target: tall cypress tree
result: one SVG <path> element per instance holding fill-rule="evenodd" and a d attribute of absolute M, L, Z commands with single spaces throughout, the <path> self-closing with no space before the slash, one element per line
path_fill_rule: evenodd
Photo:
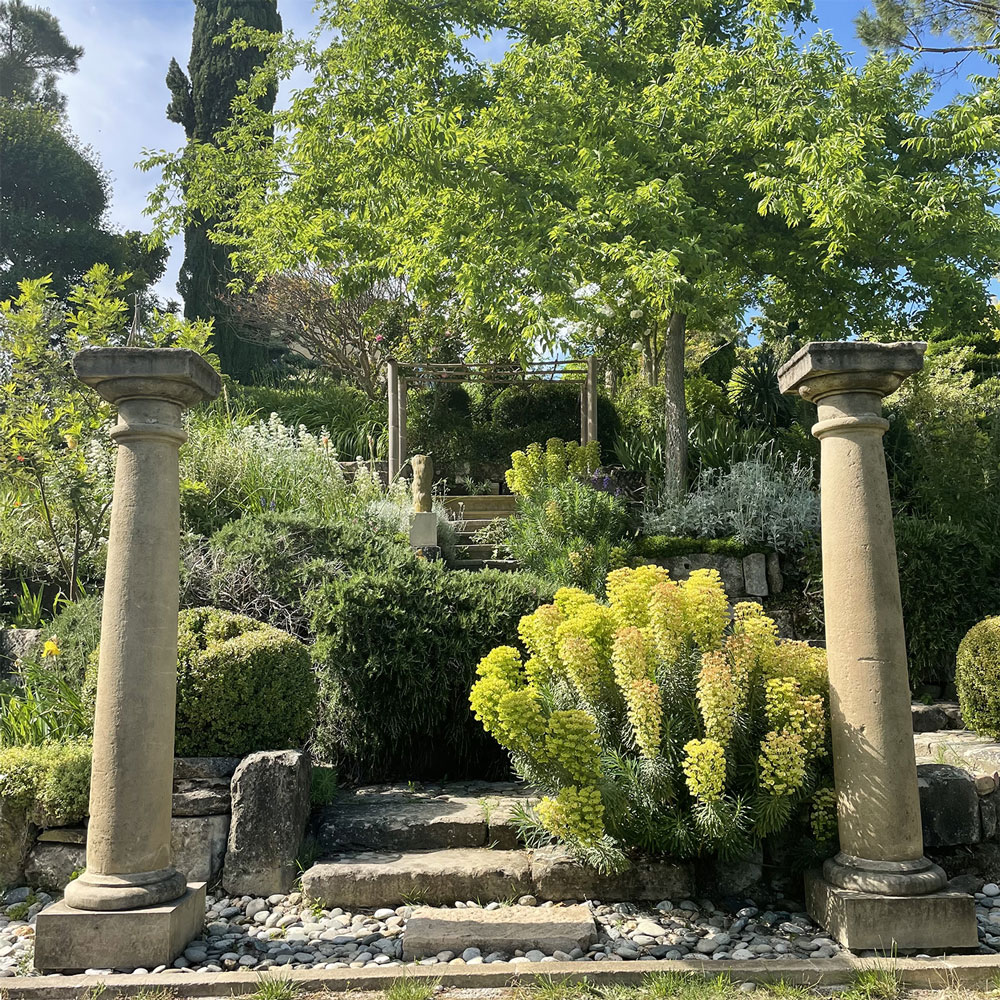
<path fill-rule="evenodd" d="M 188 77 L 173 58 L 165 80 L 173 97 L 167 109 L 167 118 L 182 125 L 189 140 L 210 143 L 229 122 L 232 103 L 241 81 L 248 79 L 265 58 L 258 48 L 234 48 L 227 40 L 216 44 L 213 40 L 228 33 L 234 21 L 241 20 L 252 27 L 274 32 L 281 31 L 281 20 L 277 10 L 277 0 L 194 0 L 196 9 Z M 185 302 L 185 318 L 214 318 L 214 350 L 220 359 L 223 371 L 235 378 L 246 381 L 266 361 L 267 350 L 240 337 L 240 326 L 225 304 L 227 282 L 233 277 L 226 248 L 210 241 L 208 234 L 215 220 L 197 217 L 185 228 L 185 253 L 178 285 Z M 265 98 L 266 110 L 273 108 L 275 93 Z"/>

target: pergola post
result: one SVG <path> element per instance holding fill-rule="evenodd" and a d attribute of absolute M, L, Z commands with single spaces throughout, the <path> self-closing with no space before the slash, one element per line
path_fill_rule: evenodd
<path fill-rule="evenodd" d="M 400 471 L 399 456 L 399 386 L 398 365 L 395 359 L 390 358 L 387 363 L 388 422 L 388 477 L 390 484 L 396 479 Z"/>
<path fill-rule="evenodd" d="M 587 443 L 599 440 L 598 433 L 597 410 L 598 385 L 597 360 L 594 356 L 587 359 L 586 408 Z"/>
<path fill-rule="evenodd" d="M 583 448 L 588 444 L 588 422 L 587 418 L 588 402 L 587 383 L 583 382 L 580 387 L 579 397 L 580 411 L 580 443 Z"/>
<path fill-rule="evenodd" d="M 407 405 L 408 401 L 407 394 L 408 386 L 406 378 L 398 375 L 398 395 L 397 412 L 398 428 L 397 439 L 398 443 L 397 454 L 397 468 L 400 474 L 405 467 L 408 459 L 407 450 Z"/>
<path fill-rule="evenodd" d="M 924 856 L 912 728 L 905 637 L 883 437 L 889 423 L 881 416 L 882 398 L 894 392 L 906 377 L 922 368 L 925 343 L 816 342 L 806 345 L 779 370 L 781 391 L 798 394 L 818 406 L 818 420 L 812 432 L 821 442 L 821 512 L 825 618 L 834 772 L 837 792 L 840 852 L 806 880 L 807 904 L 812 915 L 849 949 L 878 949 L 887 952 L 978 946 L 974 901 L 966 894 L 944 891 L 946 873 Z"/>

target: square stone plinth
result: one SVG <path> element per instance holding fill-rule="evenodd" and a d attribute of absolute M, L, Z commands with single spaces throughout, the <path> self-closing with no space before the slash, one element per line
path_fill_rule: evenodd
<path fill-rule="evenodd" d="M 436 514 L 432 512 L 413 513 L 410 529 L 410 545 L 415 548 L 424 548 L 438 546 L 438 519 Z"/>
<path fill-rule="evenodd" d="M 843 889 L 827 883 L 817 871 L 806 874 L 805 886 L 807 910 L 811 916 L 845 947 L 853 951 L 874 950 L 890 954 L 978 948 L 978 939 L 974 900 L 969 895 L 958 892 L 942 892 L 918 896 L 886 896 Z"/>
<path fill-rule="evenodd" d="M 87 911 L 70 908 L 62 901 L 39 913 L 36 922 L 34 964 L 39 971 L 77 971 L 89 968 L 120 969 L 147 968 L 170 964 L 182 953 L 188 942 L 200 935 L 204 925 L 206 883 L 189 883 L 187 892 L 175 902 L 154 907 L 131 910 Z"/>

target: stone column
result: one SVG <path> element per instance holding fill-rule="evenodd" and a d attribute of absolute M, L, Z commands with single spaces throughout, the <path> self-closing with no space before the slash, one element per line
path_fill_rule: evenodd
<path fill-rule="evenodd" d="M 398 376 L 398 392 L 397 415 L 398 426 L 397 445 L 397 466 L 401 473 L 407 462 L 408 441 L 407 436 L 408 387 L 407 381 L 404 377 Z"/>
<path fill-rule="evenodd" d="M 811 877 L 807 891 L 812 912 L 850 948 L 913 948 L 977 946 L 973 901 L 962 894 L 942 893 L 946 873 L 924 857 L 912 728 L 906 650 L 889 491 L 882 437 L 889 424 L 881 415 L 881 400 L 923 365 L 924 343 L 818 342 L 805 346 L 778 372 L 781 391 L 797 393 L 818 406 L 818 421 L 812 431 L 821 443 L 821 489 L 824 596 L 834 768 L 838 802 L 840 852 L 824 864 L 822 879 Z"/>
<path fill-rule="evenodd" d="M 598 401 L 598 385 L 597 362 L 596 358 L 592 357 L 587 360 L 586 403 L 587 442 L 598 441 L 597 399 Z"/>
<path fill-rule="evenodd" d="M 170 349 L 100 348 L 83 350 L 73 359 L 76 376 L 118 407 L 118 422 L 110 433 L 118 447 L 103 605 L 94 735 L 86 872 L 67 886 L 64 903 L 39 920 L 36 962 L 40 968 L 121 967 L 161 962 L 174 945 L 165 938 L 183 936 L 196 913 L 195 933 L 203 916 L 204 886 L 189 888 L 184 875 L 173 867 L 170 853 L 176 673 L 179 557 L 178 449 L 186 437 L 181 422 L 182 410 L 219 393 L 221 382 L 214 370 L 193 351 Z M 118 941 L 113 932 L 102 939 L 101 928 L 115 925 L 95 920 L 96 914 L 129 910 L 137 932 Z M 156 914 L 147 925 L 151 936 L 144 937 L 142 914 Z M 73 911 L 85 911 L 86 921 L 73 920 Z"/>

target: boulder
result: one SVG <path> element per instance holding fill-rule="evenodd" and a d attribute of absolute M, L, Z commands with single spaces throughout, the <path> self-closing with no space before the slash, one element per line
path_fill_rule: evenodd
<path fill-rule="evenodd" d="M 86 850 L 84 845 L 39 841 L 32 848 L 27 857 L 24 868 L 25 881 L 33 887 L 49 890 L 62 891 L 74 875 L 86 868 Z"/>
<path fill-rule="evenodd" d="M 769 592 L 766 559 L 764 553 L 751 553 L 743 558 L 742 563 L 745 590 L 748 595 L 755 597 L 767 597 Z"/>
<path fill-rule="evenodd" d="M 221 784 L 203 785 L 199 782 L 175 781 L 172 799 L 172 816 L 177 817 L 206 817 L 230 813 L 231 797 L 229 783 Z"/>
<path fill-rule="evenodd" d="M 949 728 L 949 720 L 943 709 L 939 705 L 929 704 L 913 703 L 911 709 L 913 732 L 920 733 L 933 732 Z"/>
<path fill-rule="evenodd" d="M 171 849 L 173 865 L 187 877 L 188 882 L 213 882 L 222 869 L 226 851 L 230 822 L 229 816 L 225 814 L 202 816 L 174 816 L 171 821 Z"/>
<path fill-rule="evenodd" d="M 580 899 L 598 899 L 606 903 L 629 901 L 657 901 L 665 899 L 688 898 L 696 892 L 694 874 L 692 865 L 655 860 L 641 860 L 625 871 L 617 874 L 604 875 L 583 864 L 562 847 L 540 848 L 532 852 L 531 872 L 537 896 L 549 900 Z"/>
<path fill-rule="evenodd" d="M 243 759 L 232 777 L 232 813 L 222 885 L 229 894 L 263 896 L 288 892 L 297 876 L 296 859 L 309 816 L 311 765 L 307 755 L 297 750 L 256 752 Z"/>
<path fill-rule="evenodd" d="M 420 907 L 414 909 L 406 924 L 403 936 L 403 958 L 410 960 L 435 955 L 444 950 L 460 954 L 467 948 L 477 948 L 483 953 L 539 950 L 549 955 L 557 951 L 570 952 L 576 948 L 586 950 L 597 941 L 596 925 L 589 908 L 583 904 L 564 907 L 509 906 L 490 911 L 476 908 L 463 909 Z"/>
<path fill-rule="evenodd" d="M 37 828 L 30 820 L 27 810 L 20 806 L 14 804 L 0 796 L 0 886 L 18 885 L 22 880 L 25 860 L 37 833 Z"/>
<path fill-rule="evenodd" d="M 176 757 L 174 761 L 174 778 L 175 782 L 187 780 L 204 780 L 229 782 L 241 762 L 241 757 Z"/>
<path fill-rule="evenodd" d="M 37 629 L 0 629 L 0 678 L 9 673 L 16 661 L 27 656 L 41 640 L 41 630 Z"/>
<path fill-rule="evenodd" d="M 695 569 L 714 569 L 718 571 L 722 579 L 729 601 L 733 602 L 744 599 L 747 595 L 744 576 L 743 560 L 739 557 L 701 553 L 694 553 L 686 555 L 669 557 L 650 561 L 667 568 L 671 578 L 676 581 L 686 580 Z"/>
<path fill-rule="evenodd" d="M 927 848 L 935 848 L 977 844 L 981 838 L 979 797 L 973 775 L 961 767 L 945 764 L 919 764 L 917 770 L 924 843 Z"/>

